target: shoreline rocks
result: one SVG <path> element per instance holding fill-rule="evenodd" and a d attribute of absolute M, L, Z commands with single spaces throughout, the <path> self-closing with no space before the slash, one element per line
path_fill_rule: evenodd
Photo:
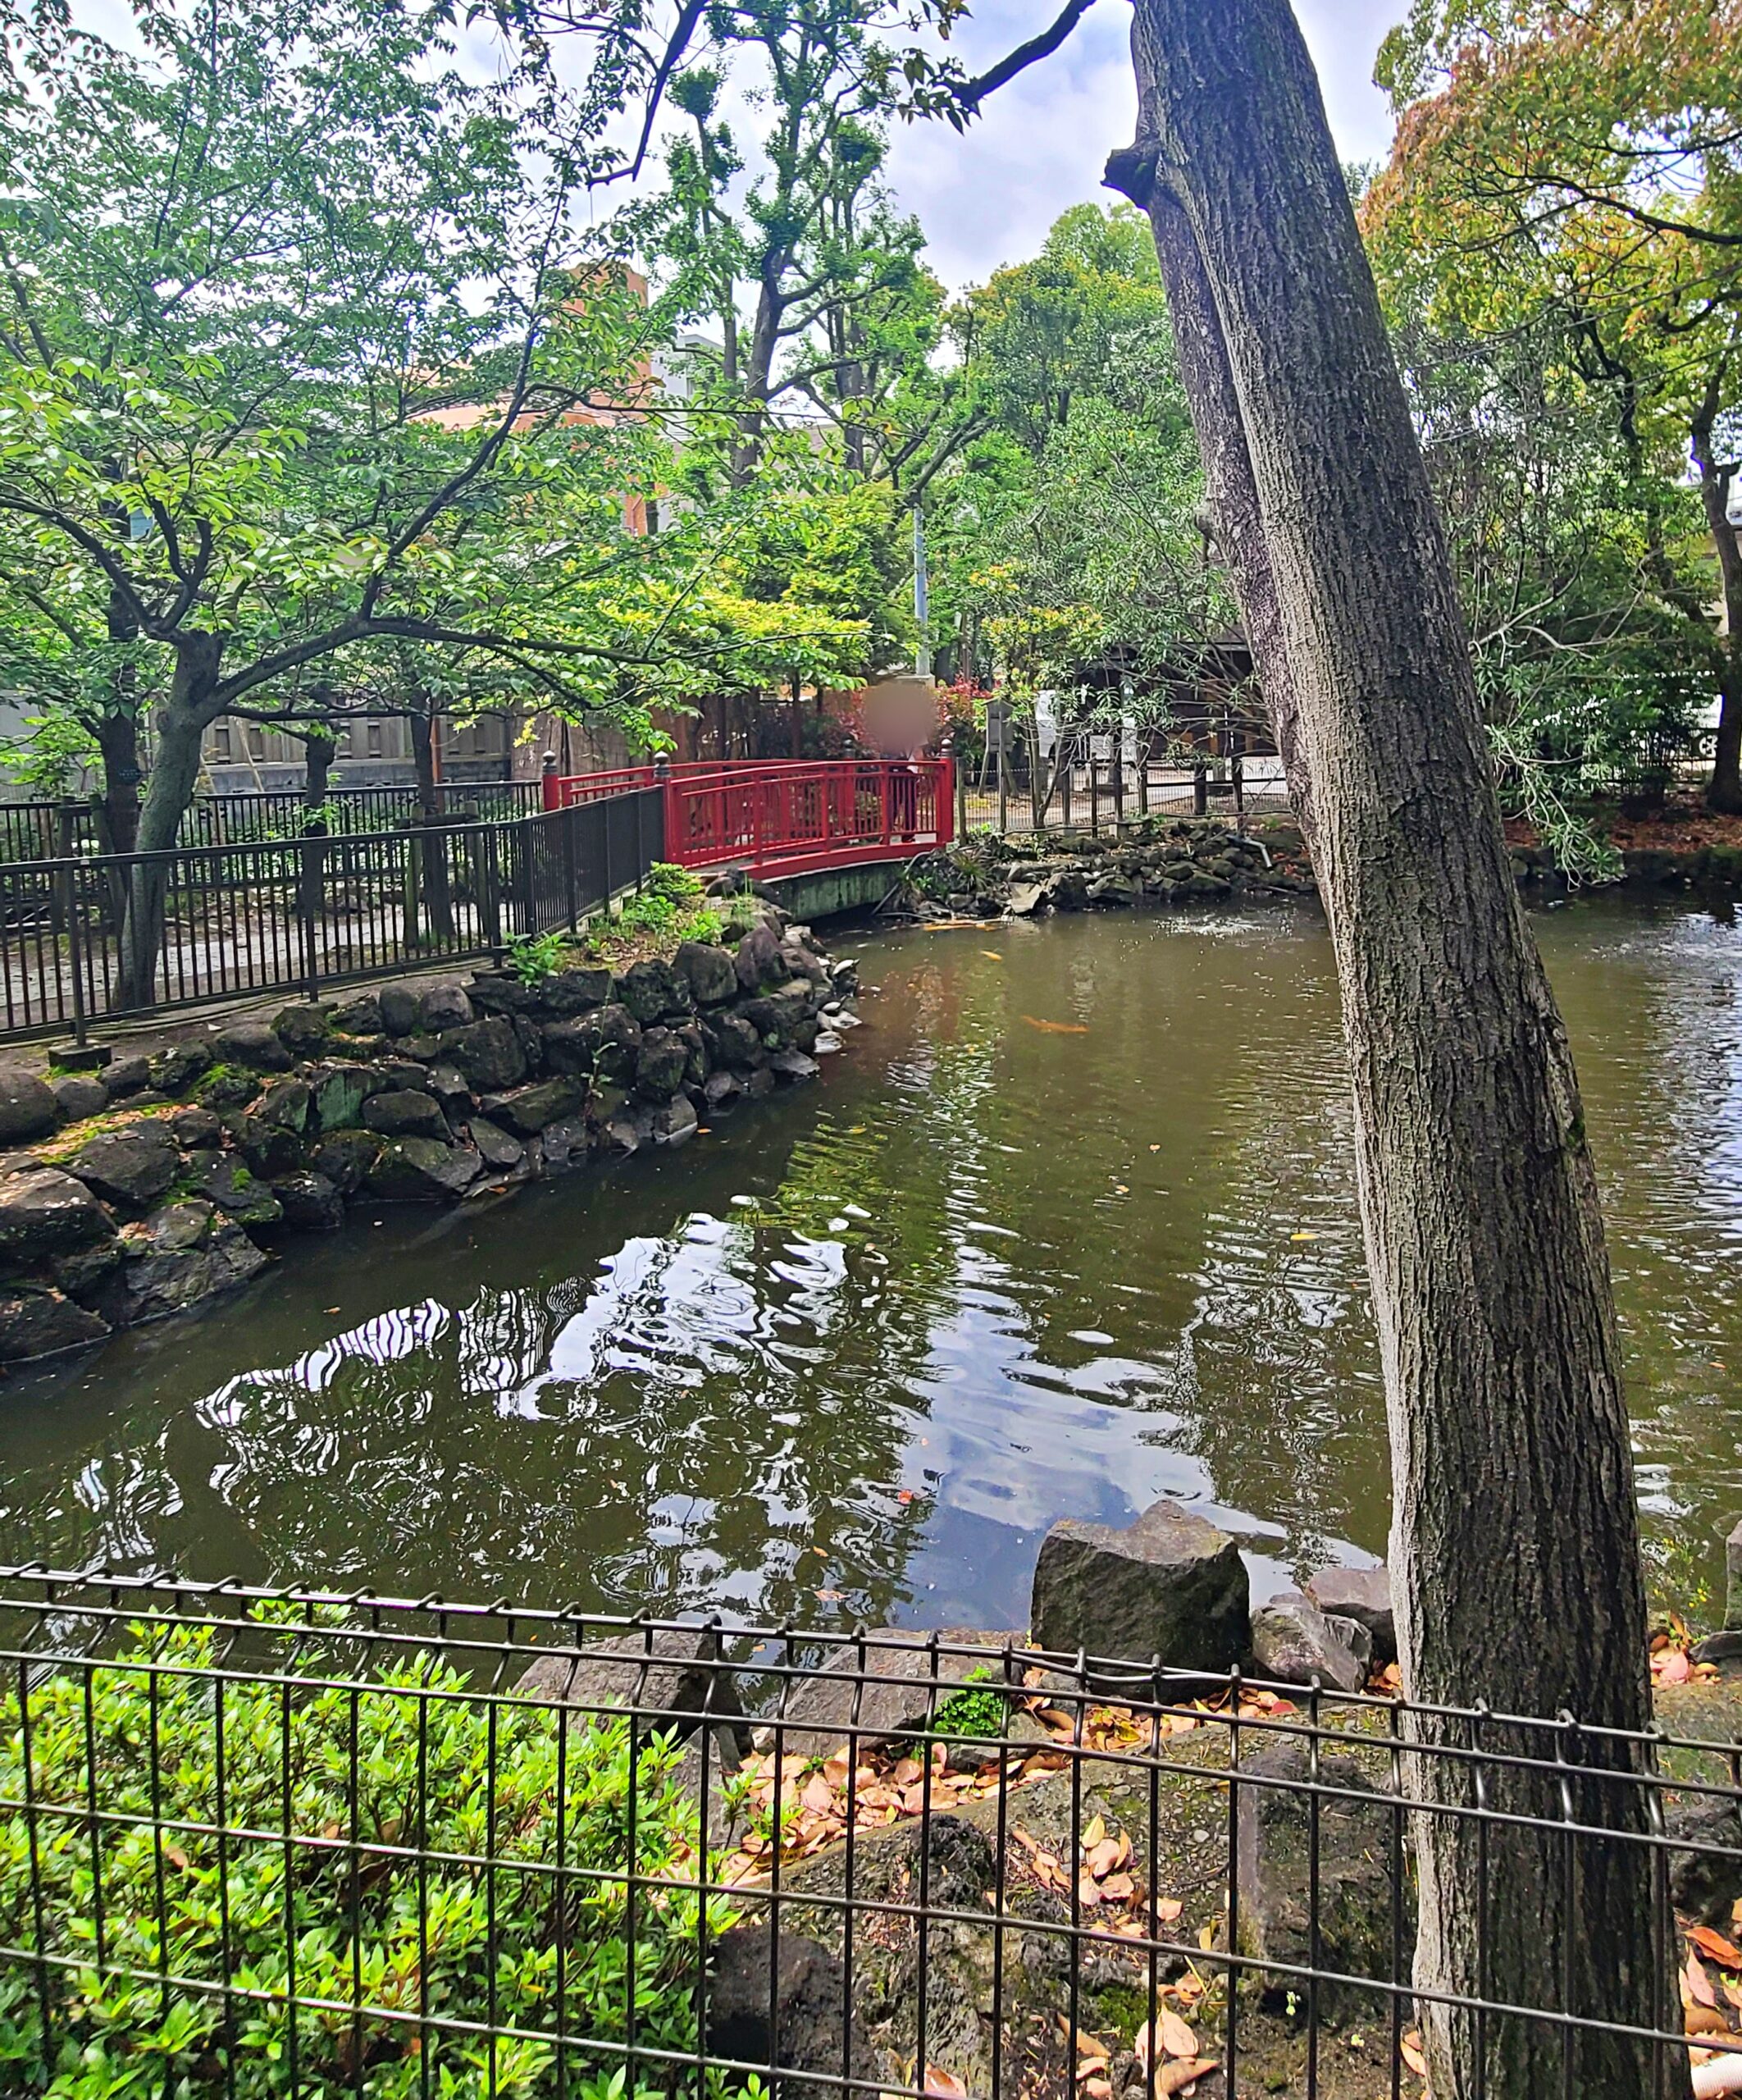
<path fill-rule="evenodd" d="M 773 906 L 759 900 L 723 944 L 685 942 L 669 961 L 649 958 L 617 973 L 589 965 L 529 984 L 502 970 L 287 1007 L 271 1020 L 240 1020 L 180 1039 L 153 1057 L 119 1057 L 98 1077 L 0 1069 L 0 1366 L 87 1347 L 121 1327 L 168 1317 L 258 1274 L 287 1235 L 336 1229 L 351 1202 L 449 1203 L 503 1194 L 527 1182 L 693 1137 L 704 1119 L 817 1076 L 819 1042 L 838 1045 L 852 1020 L 841 1004 L 857 988 L 851 964 L 834 964 Z"/>

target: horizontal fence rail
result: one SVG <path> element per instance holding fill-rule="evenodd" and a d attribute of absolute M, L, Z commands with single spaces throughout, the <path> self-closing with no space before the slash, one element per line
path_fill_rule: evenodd
<path fill-rule="evenodd" d="M 0 2057 L 7 2093 L 38 2093 L 90 2066 L 124 2090 L 253 2094 L 885 2094 L 930 2100 L 1287 2093 L 1418 2098 L 1434 2025 L 1475 2063 L 1535 2066 L 1506 2093 L 1648 2097 L 1716 2090 L 1738 2051 L 1726 1895 L 1742 1872 L 1736 1752 L 1729 1744 L 1445 1709 L 1043 1653 L 999 1635 L 806 1634 L 374 1596 L 21 1569 L 0 1571 Z M 1481 1868 L 1468 1929 L 1480 1991 L 1430 1989 L 1413 1978 L 1417 1846 L 1456 1832 Z M 1649 1972 L 1629 2006 L 1597 2002 L 1581 1954 L 1585 1890 L 1612 1890 L 1635 1867 L 1640 1909 L 1625 1922 Z M 1571 1945 L 1553 1973 L 1516 1958 L 1521 1887 L 1535 1931 L 1558 1917 Z"/>
<path fill-rule="evenodd" d="M 768 878 L 914 856 L 948 845 L 955 833 L 955 806 L 953 766 L 949 760 L 687 764 L 583 776 L 545 775 L 545 806 L 552 809 L 580 806 L 632 785 L 654 788 L 664 797 L 666 857 L 694 870 L 737 865 L 752 875 Z"/>
<path fill-rule="evenodd" d="M 280 842 L 186 847 L 158 854 L 0 864 L 0 1022 L 14 1038 L 69 1027 L 80 1035 L 94 1020 L 194 1006 L 255 993 L 305 993 L 404 968 L 483 955 L 517 939 L 572 925 L 644 877 L 664 851 L 664 799 L 653 791 L 632 791 L 592 804 L 504 822 L 427 825 L 408 830 L 301 837 Z"/>

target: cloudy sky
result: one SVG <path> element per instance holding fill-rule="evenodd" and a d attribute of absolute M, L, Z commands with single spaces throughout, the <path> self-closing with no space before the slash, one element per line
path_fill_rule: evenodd
<path fill-rule="evenodd" d="M 983 280 L 996 267 L 1033 254 L 1057 213 L 1070 204 L 1101 195 L 1100 172 L 1108 152 L 1133 136 L 1134 100 L 1128 49 L 1129 10 L 1124 0 L 1097 0 L 1063 49 L 996 95 L 964 140 L 942 124 L 898 127 L 891 172 L 898 194 L 928 230 L 933 265 L 952 286 Z M 1388 110 L 1370 76 L 1379 39 L 1405 11 L 1407 0 L 1295 0 L 1323 82 L 1330 120 L 1345 159 L 1366 160 L 1383 156 L 1391 137 Z M 1056 15 L 1058 0 L 982 0 L 955 42 L 969 70 L 1001 56 Z"/>

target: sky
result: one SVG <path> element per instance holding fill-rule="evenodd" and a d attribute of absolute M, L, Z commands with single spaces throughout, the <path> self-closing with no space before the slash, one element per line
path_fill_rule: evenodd
<path fill-rule="evenodd" d="M 996 94 L 964 139 L 941 123 L 897 127 L 889 171 L 898 197 L 927 229 L 931 264 L 952 288 L 983 281 L 996 267 L 1033 255 L 1059 212 L 1083 199 L 1110 198 L 1099 182 L 1106 154 L 1133 135 L 1134 96 L 1128 48 L 1130 11 L 1124 0 L 1097 0 L 1064 48 Z M 1319 70 L 1334 132 L 1346 161 L 1376 160 L 1388 151 L 1392 130 L 1387 105 L 1370 80 L 1378 46 L 1386 30 L 1406 12 L 1406 0 L 1296 0 L 1297 11 Z M 973 71 L 1034 34 L 1056 14 L 1058 0 L 980 0 L 974 15 L 953 39 L 965 66 Z"/>

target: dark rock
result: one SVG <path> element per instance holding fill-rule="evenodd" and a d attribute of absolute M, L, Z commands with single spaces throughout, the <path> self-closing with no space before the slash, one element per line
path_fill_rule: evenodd
<path fill-rule="evenodd" d="M 133 1325 L 176 1314 L 215 1293 L 249 1280 L 266 1265 L 267 1258 L 235 1222 L 200 1200 L 166 1205 L 145 1220 L 123 1228 L 125 1263 L 105 1308 L 117 1325 Z"/>
<path fill-rule="evenodd" d="M 929 1637 L 906 1629 L 884 1629 L 869 1634 L 862 1659 L 857 1646 L 841 1646 L 826 1656 L 814 1674 L 788 1679 L 784 1700 L 756 1728 L 756 1746 L 771 1750 L 778 1739 L 781 1755 L 823 1756 L 853 1734 L 860 1751 L 900 1742 L 930 1725 L 938 1699 L 967 1682 L 998 1684 L 1005 1679 L 1004 1650 L 1024 1650 L 1027 1637 L 1020 1632 L 951 1630 L 939 1634 L 935 1650 Z M 1019 1690 L 1023 1667 L 1019 1660 L 1015 1681 Z"/>
<path fill-rule="evenodd" d="M 819 989 L 826 989 L 831 982 L 828 966 L 810 943 L 808 929 L 796 929 L 780 943 L 780 952 L 786 975 L 790 978 L 804 979 Z"/>
<path fill-rule="evenodd" d="M 645 1032 L 637 1052 L 635 1076 L 637 1091 L 645 1098 L 657 1102 L 668 1100 L 682 1086 L 688 1061 L 688 1047 L 669 1029 L 654 1026 Z"/>
<path fill-rule="evenodd" d="M 1088 891 L 1088 901 L 1093 905 L 1117 907 L 1129 906 L 1141 901 L 1144 891 L 1141 880 L 1115 872 L 1101 878 L 1091 884 Z"/>
<path fill-rule="evenodd" d="M 68 1252 L 111 1239 L 116 1229 L 112 1220 L 84 1182 L 56 1169 L 39 1166 L 0 1178 L 0 1257 L 12 1271 L 48 1255 Z"/>
<path fill-rule="evenodd" d="M 584 1114 L 563 1118 L 547 1125 L 540 1139 L 543 1165 L 554 1171 L 584 1164 L 592 1144 L 592 1128 Z"/>
<path fill-rule="evenodd" d="M 650 1132 L 649 1128 L 628 1115 L 620 1115 L 609 1121 L 603 1127 L 602 1148 L 607 1153 L 618 1157 L 628 1157 L 638 1152 Z"/>
<path fill-rule="evenodd" d="M 618 1081 L 632 1078 L 641 1034 L 640 1025 L 625 1005 L 612 1003 L 570 1020 L 552 1024 L 543 1031 L 547 1058 L 554 1071 L 585 1077 L 599 1076 Z"/>
<path fill-rule="evenodd" d="M 517 1169 L 524 1162 L 525 1148 L 522 1143 L 482 1116 L 474 1116 L 468 1125 L 471 1142 L 488 1168 L 499 1172 Z"/>
<path fill-rule="evenodd" d="M 417 995 L 406 987 L 395 985 L 385 988 L 378 996 L 377 1002 L 383 1031 L 391 1037 L 409 1036 L 418 1027 L 419 1004 Z"/>
<path fill-rule="evenodd" d="M 148 1074 L 151 1084 L 167 1096 L 179 1096 L 210 1069 L 214 1061 L 212 1051 L 202 1043 L 185 1041 L 173 1046 L 149 1060 Z M 113 1067 L 108 1081 L 113 1091 Z M 128 1092 L 139 1092 L 138 1088 L 129 1088 Z"/>
<path fill-rule="evenodd" d="M 472 1093 L 463 1075 L 454 1066 L 437 1063 L 429 1069 L 428 1092 L 445 1110 L 463 1116 L 472 1105 Z"/>
<path fill-rule="evenodd" d="M 314 1083 L 312 1106 L 313 1130 L 321 1134 L 360 1126 L 364 1103 L 376 1089 L 377 1080 L 357 1067 L 340 1066 L 326 1069 Z"/>
<path fill-rule="evenodd" d="M 426 1066 L 401 1057 L 381 1060 L 373 1069 L 373 1084 L 369 1089 L 371 1093 L 394 1090 L 419 1092 L 428 1091 L 429 1073 Z"/>
<path fill-rule="evenodd" d="M 762 1066 L 746 1074 L 743 1082 L 745 1097 L 751 1101 L 764 1099 L 774 1091 L 776 1084 L 774 1074 L 765 1061 Z"/>
<path fill-rule="evenodd" d="M 1056 910 L 1065 912 L 1081 911 L 1088 907 L 1089 885 L 1085 877 L 1076 870 L 1066 869 L 1056 874 L 1051 880 L 1049 900 Z"/>
<path fill-rule="evenodd" d="M 218 1144 L 223 1128 L 217 1116 L 205 1108 L 189 1105 L 162 1119 L 179 1145 L 189 1151 Z"/>
<path fill-rule="evenodd" d="M 518 1085 L 527 1075 L 526 1056 L 513 1019 L 496 1015 L 450 1029 L 440 1036 L 440 1055 L 458 1070 L 469 1086 L 476 1092 L 497 1091 Z"/>
<path fill-rule="evenodd" d="M 532 1012 L 539 1004 L 538 987 L 524 984 L 511 971 L 476 973 L 467 989 L 476 1014 L 513 1016 Z"/>
<path fill-rule="evenodd" d="M 736 1676 L 716 1628 L 696 1628 L 583 1640 L 573 1647 L 554 1650 L 533 1662 L 515 1687 L 518 1695 L 544 1703 L 579 1707 L 597 1712 L 634 1710 L 644 1721 L 685 1737 L 709 1720 L 730 1730 L 742 1748 L 749 1746 L 749 1729 L 737 1688 Z"/>
<path fill-rule="evenodd" d="M 682 1144 L 695 1134 L 700 1121 L 695 1107 L 686 1095 L 681 1093 L 654 1112 L 650 1133 L 655 1146 L 674 1147 Z"/>
<path fill-rule="evenodd" d="M 629 1096 L 626 1089 L 607 1083 L 600 1083 L 589 1089 L 586 1102 L 586 1120 L 596 1130 L 601 1129 L 624 1112 Z"/>
<path fill-rule="evenodd" d="M 232 1154 L 216 1154 L 202 1162 L 198 1185 L 202 1196 L 246 1226 L 264 1226 L 277 1222 L 282 1216 L 281 1204 L 269 1186 L 258 1179 L 244 1161 Z"/>
<path fill-rule="evenodd" d="M 521 1087 L 515 1093 L 486 1093 L 480 1105 L 488 1116 L 523 1138 L 534 1138 L 546 1126 L 574 1113 L 586 1099 L 586 1089 L 577 1079 L 540 1080 L 536 1086 Z"/>
<path fill-rule="evenodd" d="M 282 1043 L 299 1059 L 318 1056 L 334 1027 L 332 1008 L 321 1004 L 305 1004 L 287 1007 L 273 1018 L 272 1028 Z"/>
<path fill-rule="evenodd" d="M 634 964 L 619 979 L 618 997 L 636 1019 L 645 1026 L 668 1017 L 681 1017 L 692 1011 L 692 1000 L 687 979 L 663 960 L 650 959 Z"/>
<path fill-rule="evenodd" d="M 337 1230 L 343 1224 L 344 1212 L 344 1200 L 332 1181 L 319 1172 L 304 1170 L 283 1176 L 271 1186 L 281 1209 L 284 1225 L 295 1230 L 320 1231 Z"/>
<path fill-rule="evenodd" d="M 1364 1688 L 1368 1673 L 1361 1660 L 1340 1638 L 1324 1615 L 1297 1592 L 1288 1592 L 1274 1598 L 1252 1618 L 1252 1652 L 1258 1674 L 1270 1681 L 1303 1686 L 1317 1681 L 1327 1687 L 1352 1694 Z"/>
<path fill-rule="evenodd" d="M 530 1015 L 518 1014 L 511 1018 L 530 1075 L 543 1071 L 545 1063 L 543 1036 L 540 1024 Z"/>
<path fill-rule="evenodd" d="M 704 1091 L 706 1104 L 711 1112 L 726 1112 L 732 1107 L 743 1093 L 742 1084 L 736 1075 L 725 1071 L 711 1073 L 705 1083 Z"/>
<path fill-rule="evenodd" d="M 1690 1662 L 1719 1664 L 1742 1659 L 1742 1629 L 1726 1629 L 1711 1635 L 1694 1644 L 1688 1651 Z"/>
<path fill-rule="evenodd" d="M 133 1210 L 144 1210 L 168 1190 L 175 1179 L 179 1166 L 179 1150 L 167 1129 L 149 1123 L 100 1133 L 88 1141 L 69 1162 L 69 1171 L 105 1200 Z"/>
<path fill-rule="evenodd" d="M 1411 1879 L 1405 1874 L 1394 1889 L 1389 1869 L 1398 1815 L 1391 1797 L 1375 1790 L 1354 1758 L 1325 1752 L 1319 1759 L 1317 1831 L 1319 2014 L 1332 2025 L 1372 2019 L 1382 2000 L 1351 1979 L 1390 1980 L 1393 1954 L 1393 1902 L 1401 1903 L 1402 1974 L 1410 1974 L 1416 1923 Z M 1312 1768 L 1306 1748 L 1292 1744 L 1261 1749 L 1243 1764 L 1256 1784 L 1240 1788 L 1237 1849 L 1243 1951 L 1281 1967 L 1307 1968 L 1314 1964 L 1313 1920 L 1309 1904 L 1313 1866 Z M 1303 2012 L 1306 1995 L 1298 1976 L 1277 1973 L 1260 1977 L 1264 1999 L 1281 2011 L 1292 1997 Z"/>
<path fill-rule="evenodd" d="M 740 1014 L 723 1014 L 711 1023 L 708 1033 L 711 1039 L 709 1046 L 717 1063 L 737 1071 L 748 1071 L 766 1062 L 767 1053 L 757 1029 Z"/>
<path fill-rule="evenodd" d="M 1734 1905 L 1742 1899 L 1742 1806 L 1735 1800 L 1701 1796 L 1672 1807 L 1667 1816 L 1667 1833 L 1685 1848 L 1670 1851 L 1670 1892 L 1675 1911 L 1712 1925 L 1729 1929 Z"/>
<path fill-rule="evenodd" d="M 1035 915 L 1047 900 L 1047 890 L 1042 883 L 1034 881 L 1013 884 L 1004 906 L 1006 915 L 1017 918 L 1028 917 Z"/>
<path fill-rule="evenodd" d="M 725 1930 L 714 1944 L 706 1994 L 708 2052 L 723 2059 L 759 2067 L 772 2100 L 830 2100 L 840 2093 L 844 2065 L 854 2078 L 871 2082 L 877 2075 L 872 2052 L 848 2006 L 850 1999 L 842 1961 L 812 1939 L 763 1925 L 739 1924 Z"/>
<path fill-rule="evenodd" d="M 370 1193 L 389 1201 L 450 1202 L 462 1194 L 482 1170 L 478 1155 L 423 1136 L 406 1136 L 389 1140 L 368 1173 L 366 1185 Z"/>
<path fill-rule="evenodd" d="M 75 1074 L 64 1076 L 52 1082 L 50 1088 L 62 1118 L 66 1121 L 80 1121 L 104 1112 L 110 1105 L 110 1095 L 100 1080 L 89 1076 Z"/>
<path fill-rule="evenodd" d="M 443 980 L 423 988 L 418 999 L 417 1025 L 420 1032 L 439 1037 L 448 1031 L 463 1029 L 473 1022 L 475 1016 L 472 1001 L 464 986 L 457 980 Z"/>
<path fill-rule="evenodd" d="M 48 1270 L 57 1288 L 84 1306 L 94 1307 L 100 1301 L 108 1280 L 122 1261 L 122 1246 L 118 1236 L 75 1252 L 50 1257 Z"/>
<path fill-rule="evenodd" d="M 1371 1636 L 1373 1659 L 1382 1666 L 1398 1659 L 1396 1631 L 1389 1569 L 1381 1566 L 1370 1569 L 1327 1568 L 1315 1575 L 1306 1586 L 1306 1596 L 1322 1614 L 1358 1622 Z"/>
<path fill-rule="evenodd" d="M 40 1078 L 18 1067 L 0 1067 L 0 1144 L 19 1144 L 50 1134 L 59 1127 L 62 1111 L 54 1093 Z"/>
<path fill-rule="evenodd" d="M 364 995 L 337 1006 L 331 1013 L 331 1026 L 345 1034 L 353 1036 L 374 1036 L 385 1033 L 380 1000 L 373 995 Z"/>
<path fill-rule="evenodd" d="M 0 1361 L 21 1362 L 85 1347 L 104 1338 L 112 1331 L 107 1321 L 56 1290 L 39 1289 L 0 1292 Z"/>
<path fill-rule="evenodd" d="M 389 1136 L 426 1138 L 445 1144 L 450 1134 L 440 1106 L 429 1093 L 396 1091 L 372 1096 L 363 1104 L 363 1116 L 366 1128 Z"/>
<path fill-rule="evenodd" d="M 610 971 L 603 968 L 568 970 L 554 974 L 539 988 L 538 1003 L 540 1011 L 554 1019 L 569 1019 L 611 1002 L 613 985 Z"/>
<path fill-rule="evenodd" d="M 262 1089 L 262 1082 L 251 1072 L 239 1068 L 221 1066 L 211 1071 L 199 1081 L 196 1090 L 198 1101 L 213 1110 L 243 1107 L 257 1098 Z"/>
<path fill-rule="evenodd" d="M 250 1109 L 250 1115 L 262 1123 L 270 1124 L 300 1135 L 308 1125 L 313 1094 L 308 1084 L 300 1079 L 285 1078 L 269 1085 Z"/>
<path fill-rule="evenodd" d="M 152 1084 L 151 1062 L 141 1054 L 115 1059 L 102 1073 L 102 1081 L 111 1100 L 118 1100 L 139 1093 Z"/>
<path fill-rule="evenodd" d="M 814 1079 L 819 1075 L 820 1066 L 813 1057 L 799 1049 L 786 1049 L 776 1052 L 770 1057 L 769 1068 L 781 1084 L 798 1084 Z"/>
<path fill-rule="evenodd" d="M 1742 1519 L 1739 1521 L 1726 1539 L 1726 1607 L 1724 1624 L 1726 1630 L 1742 1629 Z"/>
<path fill-rule="evenodd" d="M 706 1080 L 711 1069 L 711 1062 L 700 1025 L 695 1020 L 671 1027 L 670 1034 L 684 1046 L 686 1052 L 685 1080 L 687 1084 L 699 1087 Z"/>
<path fill-rule="evenodd" d="M 1126 1530 L 1068 1519 L 1055 1525 L 1042 1542 L 1033 1580 L 1032 1621 L 1036 1642 L 1047 1650 L 1127 1661 L 1138 1678 L 1154 1655 L 1168 1668 L 1221 1673 L 1243 1659 L 1248 1641 L 1249 1586 L 1235 1541 L 1178 1503 L 1163 1500 L 1151 1505 Z M 1104 1673 L 1110 1687 L 1124 1679 L 1123 1673 Z"/>
<path fill-rule="evenodd" d="M 426 1066 L 435 1061 L 441 1054 L 440 1039 L 433 1034 L 415 1034 L 398 1040 L 394 1046 L 400 1056 Z"/>
<path fill-rule="evenodd" d="M 345 1130 L 326 1136 L 313 1148 L 310 1161 L 314 1170 L 332 1182 L 343 1195 L 353 1194 L 363 1184 L 380 1156 L 385 1142 L 376 1134 L 361 1130 Z"/>
<path fill-rule="evenodd" d="M 298 1133 L 280 1123 L 263 1118 L 250 1111 L 230 1126 L 236 1148 L 257 1175 L 267 1180 L 294 1170 L 302 1163 L 302 1142 Z"/>
<path fill-rule="evenodd" d="M 813 988 L 805 980 L 790 980 L 773 992 L 747 1001 L 739 1011 L 768 1048 L 806 1047 L 800 1039 L 806 1022 L 814 1020 L 815 999 Z"/>
<path fill-rule="evenodd" d="M 781 956 L 779 937 L 770 923 L 764 920 L 744 935 L 739 943 L 734 960 L 735 971 L 742 990 L 753 994 L 782 980 L 787 974 Z"/>
<path fill-rule="evenodd" d="M 712 1007 L 727 1003 L 736 996 L 740 988 L 732 959 L 722 947 L 707 943 L 686 942 L 679 945 L 672 965 L 686 984 L 693 1003 L 698 1007 Z"/>
<path fill-rule="evenodd" d="M 295 1059 L 273 1028 L 262 1022 L 242 1021 L 227 1025 L 213 1038 L 212 1048 L 220 1061 L 235 1064 L 251 1071 L 274 1073 L 289 1071 Z"/>

